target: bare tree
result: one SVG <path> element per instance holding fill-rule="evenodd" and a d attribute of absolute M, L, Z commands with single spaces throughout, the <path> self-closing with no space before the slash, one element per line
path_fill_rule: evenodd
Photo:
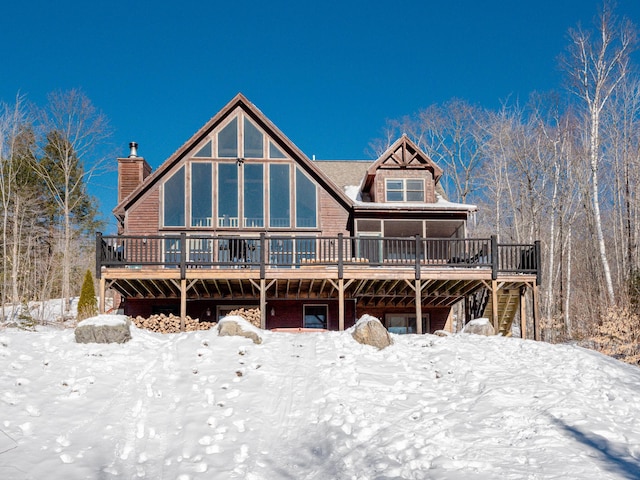
<path fill-rule="evenodd" d="M 9 261 L 10 231 L 9 224 L 11 217 L 11 204 L 15 191 L 16 166 L 13 160 L 18 136 L 25 119 L 25 114 L 22 104 L 22 98 L 17 96 L 15 105 L 11 106 L 3 103 L 0 107 L 0 198 L 2 210 L 2 294 L 1 298 L 2 306 L 0 310 L 0 317 L 3 321 L 5 317 L 5 306 L 9 298 L 13 302 L 18 301 L 16 288 L 17 284 L 7 273 L 9 269 Z M 12 293 L 8 295 L 10 289 Z"/>
<path fill-rule="evenodd" d="M 64 302 L 63 313 L 68 310 L 71 295 L 70 288 L 70 279 L 74 252 L 72 248 L 75 233 L 74 224 L 82 214 L 79 210 L 92 209 L 87 196 L 86 187 L 92 177 L 105 167 L 106 157 L 99 157 L 100 145 L 110 134 L 107 118 L 96 109 L 89 99 L 83 92 L 74 89 L 66 92 L 56 92 L 49 95 L 47 107 L 40 111 L 40 122 L 46 137 L 42 149 L 44 156 L 33 164 L 35 170 L 44 183 L 60 212 L 62 225 L 61 236 L 62 272 L 61 291 Z"/>
<path fill-rule="evenodd" d="M 602 138 L 601 125 L 603 110 L 620 84 L 628 73 L 629 56 L 635 44 L 635 32 L 630 22 L 624 20 L 620 22 L 614 17 L 610 3 L 606 1 L 596 23 L 596 36 L 592 39 L 592 33 L 579 27 L 570 31 L 569 56 L 563 61 L 570 83 L 570 89 L 582 103 L 582 107 L 586 138 L 588 145 L 588 163 L 590 170 L 591 198 L 596 236 L 609 305 L 615 302 L 614 290 L 602 225 L 600 198 L 599 171 L 602 158 L 601 151 L 601 142 Z"/>

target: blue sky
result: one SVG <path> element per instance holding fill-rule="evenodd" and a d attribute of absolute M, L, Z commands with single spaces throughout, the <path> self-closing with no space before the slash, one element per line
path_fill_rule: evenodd
<path fill-rule="evenodd" d="M 19 91 L 36 104 L 44 104 L 47 92 L 79 88 L 109 117 L 113 130 L 114 157 L 128 155 L 128 141 L 138 141 L 139 151 L 155 169 L 237 93 L 242 92 L 309 156 L 325 159 L 365 159 L 369 142 L 380 135 L 386 120 L 413 113 L 424 107 L 456 97 L 494 109 L 506 98 L 527 98 L 530 92 L 562 88 L 557 56 L 566 49 L 568 29 L 580 23 L 589 26 L 601 3 L 597 0 L 567 0 L 505 1 L 491 0 L 333 1 L 171 1 L 40 1 L 7 2 L 0 17 L 0 100 L 11 103 Z M 109 213 L 116 203 L 116 177 L 114 173 L 101 177 L 93 187 L 112 232 L 115 224 Z M 640 26 L 640 0 L 618 0 L 617 12 Z"/>

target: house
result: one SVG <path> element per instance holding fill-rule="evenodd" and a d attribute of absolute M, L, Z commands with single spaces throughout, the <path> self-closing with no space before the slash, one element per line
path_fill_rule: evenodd
<path fill-rule="evenodd" d="M 96 235 L 96 274 L 100 281 L 101 299 L 107 287 L 116 290 L 123 298 L 125 314 L 145 316 L 169 312 L 194 318 L 218 319 L 236 307 L 259 308 L 263 328 L 320 328 L 343 331 L 365 312 L 381 319 L 390 331 L 401 333 L 433 332 L 446 326 L 453 304 L 464 302 L 465 319 L 488 316 L 499 331 L 508 332 L 517 310 L 525 323 L 524 295 L 528 292 L 533 300 L 534 325 L 540 260 L 539 244 L 521 245 L 500 244 L 497 238 L 467 238 L 466 225 L 476 206 L 447 202 L 439 183 L 444 171 L 404 135 L 375 161 L 311 161 L 262 112 L 239 93 L 154 172 L 132 142 L 130 156 L 118 159 L 118 204 L 113 211 L 120 224 L 117 236 Z"/>

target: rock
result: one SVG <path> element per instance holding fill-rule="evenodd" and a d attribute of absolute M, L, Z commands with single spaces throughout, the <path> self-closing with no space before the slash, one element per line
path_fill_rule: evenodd
<path fill-rule="evenodd" d="M 80 322 L 75 329 L 75 338 L 77 343 L 125 343 L 131 339 L 130 326 L 131 321 L 128 316 L 120 315 L 97 315 L 99 316 L 89 318 Z"/>
<path fill-rule="evenodd" d="M 447 337 L 451 336 L 451 333 L 445 330 L 436 330 L 434 333 L 434 335 L 441 337 Z"/>
<path fill-rule="evenodd" d="M 461 333 L 472 334 L 490 336 L 495 335 L 495 330 L 488 318 L 478 318 L 472 320 L 465 325 Z"/>
<path fill-rule="evenodd" d="M 240 316 L 225 316 L 218 324 L 218 336 L 239 336 L 251 339 L 256 344 L 262 344 L 262 339 L 257 328 Z"/>
<path fill-rule="evenodd" d="M 352 329 L 352 336 L 359 343 L 373 346 L 379 349 L 385 348 L 393 343 L 388 331 L 381 322 L 377 318 L 367 315 L 363 315 L 358 321 Z"/>

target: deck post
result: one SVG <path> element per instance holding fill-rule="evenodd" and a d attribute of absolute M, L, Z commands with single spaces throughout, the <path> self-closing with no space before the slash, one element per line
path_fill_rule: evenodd
<path fill-rule="evenodd" d="M 533 321 L 534 339 L 540 342 L 541 338 L 541 334 L 538 323 L 538 318 L 539 320 L 538 314 L 539 310 L 538 309 L 538 284 L 532 286 L 532 301 Z"/>
<path fill-rule="evenodd" d="M 99 314 L 104 314 L 105 312 L 105 297 L 106 283 L 106 279 L 102 276 L 99 280 Z"/>
<path fill-rule="evenodd" d="M 339 277 L 338 282 L 339 304 L 339 331 L 344 331 L 345 323 L 345 319 L 344 296 L 344 279 Z"/>
<path fill-rule="evenodd" d="M 541 248 L 541 243 L 539 239 L 534 242 L 534 247 L 536 262 L 536 285 L 541 285 L 542 279 L 542 271 Z"/>
<path fill-rule="evenodd" d="M 262 330 L 266 329 L 266 289 L 265 284 L 266 280 L 262 277 L 260 280 L 260 326 Z"/>
<path fill-rule="evenodd" d="M 186 277 L 186 268 L 187 246 L 186 235 L 183 231 L 180 235 L 180 277 L 183 281 Z"/>
<path fill-rule="evenodd" d="M 101 279 L 101 274 L 102 252 L 102 232 L 96 232 L 95 256 L 96 258 L 96 269 L 95 273 L 97 279 Z"/>
<path fill-rule="evenodd" d="M 499 327 L 498 304 L 498 283 L 496 280 L 492 280 L 491 291 L 492 289 L 492 323 L 494 327 L 496 335 L 499 333 Z"/>
<path fill-rule="evenodd" d="M 499 260 L 499 255 L 497 239 L 497 235 L 491 235 L 491 249 L 492 271 L 492 280 L 494 281 L 498 278 Z"/>
<path fill-rule="evenodd" d="M 521 338 L 526 340 L 527 336 L 527 328 L 526 307 L 526 295 L 525 297 L 526 288 L 521 286 L 520 291 L 520 322 Z"/>
<path fill-rule="evenodd" d="M 343 234 L 339 232 L 338 237 L 338 278 L 343 280 L 344 274 L 344 253 Z"/>
<path fill-rule="evenodd" d="M 421 276 L 421 268 L 420 261 L 421 251 L 420 253 L 421 247 L 421 238 L 418 234 L 415 237 L 415 278 L 416 280 L 420 280 Z"/>
<path fill-rule="evenodd" d="M 261 231 L 260 236 L 260 270 L 261 288 L 264 287 L 265 271 L 266 246 L 265 237 L 265 233 Z M 262 321 L 262 310 L 261 308 L 261 323 Z M 262 296 L 262 291 L 261 294 Z"/>
<path fill-rule="evenodd" d="M 421 300 L 422 292 L 421 283 L 421 279 L 417 278 L 415 281 L 415 299 L 416 321 L 416 334 L 423 334 L 422 327 L 422 309 Z M 419 267 L 417 271 L 419 273 Z"/>
<path fill-rule="evenodd" d="M 180 282 L 180 289 L 181 293 L 180 302 L 180 330 L 185 332 L 186 318 L 186 298 L 187 282 L 184 277 Z"/>

